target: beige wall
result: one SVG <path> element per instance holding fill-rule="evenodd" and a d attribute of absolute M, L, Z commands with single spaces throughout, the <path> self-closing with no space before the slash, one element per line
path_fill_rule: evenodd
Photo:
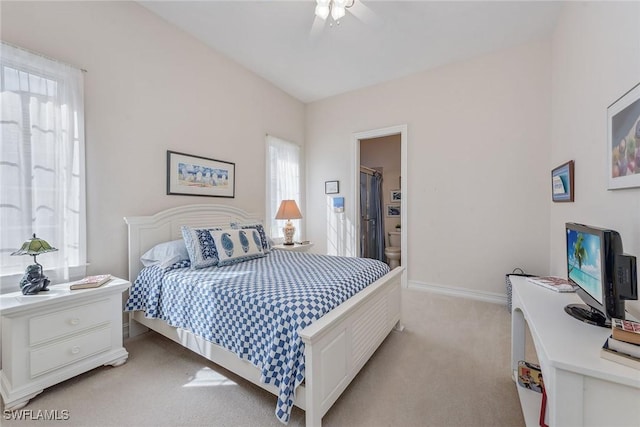
<path fill-rule="evenodd" d="M 413 286 L 430 285 L 457 288 L 491 296 L 504 295 L 504 274 L 517 266 L 535 273 L 565 274 L 562 226 L 568 220 L 615 228 L 622 234 L 626 251 L 640 257 L 640 189 L 607 191 L 605 174 L 606 106 L 638 82 L 640 71 L 640 3 L 567 3 L 552 39 L 539 41 L 305 105 L 168 24 L 133 2 L 2 2 L 2 39 L 87 69 L 85 84 L 86 109 L 89 272 L 108 272 L 126 277 L 126 230 L 122 216 L 147 214 L 176 205 L 206 202 L 231 204 L 251 211 L 264 212 L 264 187 L 257 185 L 264 177 L 264 133 L 270 133 L 305 145 L 307 169 L 306 236 L 315 242 L 315 252 L 327 252 L 327 198 L 323 193 L 324 181 L 338 179 L 346 208 L 344 241 L 353 239 L 353 204 L 355 200 L 353 133 L 402 124 L 408 124 L 407 170 L 408 228 L 409 281 Z M 236 199 L 214 199 L 165 195 L 165 157 L 167 148 L 237 163 Z M 549 170 L 569 159 L 576 160 L 576 203 L 551 204 Z"/>
<path fill-rule="evenodd" d="M 625 251 L 640 258 L 640 188 L 607 191 L 607 107 L 640 81 L 640 2 L 590 2 L 586 3 L 568 3 L 559 19 L 552 43 L 553 98 L 552 109 L 552 150 L 550 168 L 575 159 L 575 202 L 551 205 L 550 243 L 550 262 L 552 274 L 566 275 L 564 231 L 564 222 L 578 222 L 617 230 L 621 234 Z M 640 317 L 640 302 L 628 302 L 627 307 Z"/>
<path fill-rule="evenodd" d="M 302 144 L 304 135 L 304 105 L 250 72 L 174 27 L 134 2 L 10 2 L 2 1 L 2 40 L 87 69 L 85 81 L 88 248 L 89 272 L 127 276 L 125 216 L 151 214 L 166 208 L 193 203 L 217 203 L 233 205 L 257 213 L 264 212 L 265 201 L 264 180 L 264 136 L 268 133 Z M 236 163 L 236 197 L 232 199 L 166 195 L 166 153 L 168 149 Z"/>
<path fill-rule="evenodd" d="M 402 189 L 408 205 L 408 255 L 408 278 L 411 286 L 429 285 L 464 289 L 490 298 L 504 296 L 504 274 L 519 266 L 531 271 L 548 272 L 549 224 L 549 185 L 551 80 L 549 40 L 543 40 L 418 74 L 402 79 L 312 103 L 307 106 L 306 126 L 307 192 L 307 236 L 316 243 L 316 249 L 321 252 L 327 247 L 327 218 L 324 193 L 317 191 L 325 180 L 339 179 L 347 210 L 344 225 L 352 228 L 354 221 L 352 208 L 355 198 L 353 133 L 403 124 L 408 126 L 407 188 Z M 346 239 L 352 238 L 356 231 L 351 229 L 343 233 Z"/>
<path fill-rule="evenodd" d="M 360 164 L 372 168 L 381 168 L 383 172 L 382 192 L 383 214 L 385 237 L 386 246 L 389 246 L 387 235 L 387 231 L 396 231 L 395 226 L 402 223 L 399 217 L 386 217 L 386 205 L 391 204 L 399 205 L 399 202 L 392 202 L 391 197 L 391 190 L 396 190 L 400 189 L 399 181 L 401 170 L 401 147 L 400 134 L 383 137 L 361 140 L 360 147 Z"/>

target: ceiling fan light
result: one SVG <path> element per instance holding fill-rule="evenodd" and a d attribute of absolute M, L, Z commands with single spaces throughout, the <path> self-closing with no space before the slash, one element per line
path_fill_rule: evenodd
<path fill-rule="evenodd" d="M 327 18 L 330 12 L 330 9 L 328 5 L 321 5 L 319 2 L 315 9 L 315 15 L 320 18 L 324 20 Z"/>
<path fill-rule="evenodd" d="M 341 6 L 338 6 L 336 2 L 331 9 L 331 11 L 332 19 L 337 20 L 345 16 L 345 8 Z"/>
<path fill-rule="evenodd" d="M 324 6 L 329 6 L 331 0 L 316 0 L 317 5 Z"/>
<path fill-rule="evenodd" d="M 334 5 L 340 8 L 346 8 L 347 2 L 347 0 L 334 0 Z"/>

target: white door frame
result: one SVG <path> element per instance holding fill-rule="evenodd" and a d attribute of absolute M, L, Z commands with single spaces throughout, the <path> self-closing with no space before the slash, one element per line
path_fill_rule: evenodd
<path fill-rule="evenodd" d="M 408 240 L 407 231 L 408 227 L 407 214 L 407 200 L 409 200 L 407 180 L 407 150 L 408 140 L 407 125 L 403 124 L 384 128 L 354 133 L 352 137 L 353 141 L 353 159 L 354 193 L 353 214 L 355 225 L 355 229 L 353 235 L 353 245 L 355 252 L 355 256 L 359 256 L 360 238 L 360 205 L 359 201 L 360 187 L 360 141 L 364 139 L 368 139 L 400 134 L 401 138 L 401 189 L 402 193 L 401 202 L 401 242 L 402 264 L 405 268 L 401 278 L 402 287 L 407 287 L 408 281 L 408 259 L 407 244 Z"/>

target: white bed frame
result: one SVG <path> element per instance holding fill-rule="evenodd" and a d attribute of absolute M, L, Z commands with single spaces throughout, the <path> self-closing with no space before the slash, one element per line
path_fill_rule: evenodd
<path fill-rule="evenodd" d="M 306 411 L 306 423 L 307 427 L 320 426 L 322 418 L 386 337 L 392 329 L 402 330 L 400 292 L 403 267 L 398 267 L 299 332 L 305 346 L 305 382 L 296 389 L 295 405 Z M 125 217 L 129 232 L 129 280 L 133 282 L 142 268 L 140 256 L 156 244 L 182 237 L 180 227 L 184 225 L 213 227 L 217 226 L 228 227 L 231 221 L 245 222 L 259 220 L 257 216 L 230 206 L 209 204 L 205 205 L 190 205 L 169 209 L 151 216 Z M 224 348 L 203 339 L 186 330 L 172 327 L 159 319 L 147 319 L 141 311 L 130 313 L 129 328 L 130 337 L 151 329 L 165 336 L 276 395 L 279 391 L 275 386 L 260 383 L 260 370 Z"/>

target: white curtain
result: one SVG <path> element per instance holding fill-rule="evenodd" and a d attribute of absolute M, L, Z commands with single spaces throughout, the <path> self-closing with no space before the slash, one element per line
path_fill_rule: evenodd
<path fill-rule="evenodd" d="M 270 236 L 276 238 L 284 237 L 282 229 L 286 221 L 274 219 L 282 200 L 295 200 L 304 217 L 304 212 L 301 205 L 300 180 L 300 147 L 294 143 L 283 140 L 267 134 L 266 139 L 267 152 L 266 157 L 266 212 L 265 225 Z M 296 230 L 293 241 L 299 241 L 301 233 L 301 220 L 291 220 Z"/>
<path fill-rule="evenodd" d="M 22 274 L 26 266 L 34 262 L 31 256 L 9 256 L 35 233 L 58 250 L 37 257 L 52 281 L 69 279 L 71 267 L 77 269 L 73 275 L 83 275 L 86 262 L 85 221 L 84 134 L 83 76 L 81 70 L 10 45 L 2 42 L 0 64 L 1 92 L 0 193 L 0 264 L 3 278 Z"/>

